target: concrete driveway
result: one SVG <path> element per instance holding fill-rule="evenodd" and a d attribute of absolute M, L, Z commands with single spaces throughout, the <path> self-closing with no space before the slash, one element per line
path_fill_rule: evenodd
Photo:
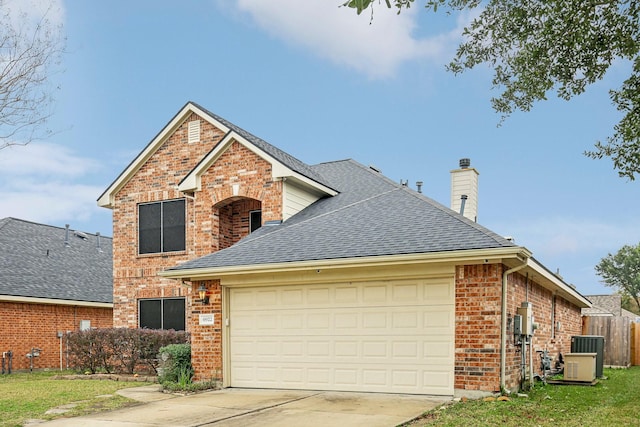
<path fill-rule="evenodd" d="M 49 427 L 59 426 L 126 427 L 145 427 L 168 426 L 185 427 L 206 426 L 225 427 L 258 425 L 262 427 L 289 426 L 353 426 L 384 427 L 397 426 L 451 399 L 427 396 L 362 393 L 248 389 L 228 389 L 208 392 L 187 396 L 177 396 L 158 392 L 158 386 L 147 386 L 130 389 L 120 390 L 119 393 L 146 403 L 141 405 L 114 411 L 73 418 L 63 418 L 37 425 Z"/>

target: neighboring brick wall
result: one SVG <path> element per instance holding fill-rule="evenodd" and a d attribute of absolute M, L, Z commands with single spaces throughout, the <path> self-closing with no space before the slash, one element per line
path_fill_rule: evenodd
<path fill-rule="evenodd" d="M 113 205 L 114 299 L 114 326 L 138 327 L 137 299 L 144 298 L 187 296 L 187 329 L 191 332 L 193 357 L 197 378 L 215 377 L 222 368 L 220 325 L 201 327 L 197 324 L 200 313 L 214 311 L 221 314 L 220 285 L 211 284 L 210 297 L 213 305 L 204 308 L 194 302 L 198 297 L 196 290 L 200 282 L 183 285 L 174 280 L 159 277 L 157 273 L 187 260 L 197 258 L 233 244 L 248 234 L 249 210 L 262 209 L 262 221 L 282 220 L 282 183 L 272 181 L 272 165 L 235 140 L 201 176 L 201 190 L 186 198 L 186 251 L 174 253 L 138 255 L 138 226 L 137 205 L 141 203 L 183 198 L 184 194 L 177 190 L 177 185 L 224 136 L 222 132 L 193 113 L 146 162 L 116 195 Z M 186 138 L 187 124 L 193 120 L 201 120 L 201 141 L 189 144 Z M 216 322 L 220 322 L 220 314 L 216 314 Z"/>
<path fill-rule="evenodd" d="M 456 323 L 455 388 L 463 390 L 500 391 L 501 301 L 502 275 L 506 268 L 500 264 L 461 266 L 456 268 Z M 524 276 L 515 273 L 508 276 L 507 299 L 507 334 L 505 384 L 507 389 L 519 388 L 520 380 L 522 347 L 514 343 L 512 319 L 521 303 L 527 300 L 532 303 L 534 320 L 539 326 L 533 337 L 534 372 L 539 373 L 540 358 L 536 350 L 548 350 L 553 357 L 569 352 L 571 336 L 581 334 L 581 309 L 558 296 L 554 296 L 550 291 Z M 553 324 L 559 321 L 561 325 L 560 330 L 553 330 Z M 551 315 L 555 300 L 555 311 L 553 319 Z M 527 350 L 527 365 L 529 362 L 529 355 Z"/>
<path fill-rule="evenodd" d="M 81 320 L 90 320 L 91 327 L 102 328 L 112 327 L 112 309 L 75 306 L 5 302 L 0 302 L 0 353 L 11 350 L 13 354 L 13 361 L 12 366 L 14 370 L 30 369 L 30 362 L 26 355 L 33 347 L 42 349 L 41 356 L 34 359 L 34 368 L 60 368 L 60 340 L 57 336 L 58 332 L 78 331 Z M 66 357 L 63 344 L 63 367 L 66 368 Z"/>

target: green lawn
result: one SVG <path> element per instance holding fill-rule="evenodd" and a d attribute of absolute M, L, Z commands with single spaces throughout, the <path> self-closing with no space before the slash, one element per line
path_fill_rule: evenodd
<path fill-rule="evenodd" d="M 59 370 L 49 372 L 17 373 L 9 375 L 0 375 L 0 427 L 7 427 L 21 426 L 27 419 L 44 419 L 48 420 L 62 416 L 74 416 L 86 413 L 113 409 L 133 404 L 131 400 L 114 394 L 116 390 L 144 385 L 149 383 L 111 381 L 103 380 L 56 380 L 51 378 L 59 373 Z M 63 415 L 44 415 L 47 410 L 63 405 L 79 402 L 73 410 Z"/>
<path fill-rule="evenodd" d="M 488 402 L 478 400 L 455 403 L 426 413 L 423 418 L 411 424 L 412 427 L 421 426 L 505 426 L 511 427 L 532 426 L 640 426 L 640 366 L 627 369 L 605 369 L 604 374 L 607 379 L 601 380 L 595 386 L 539 385 L 525 397 L 512 397 L 508 402 L 496 401 Z"/>

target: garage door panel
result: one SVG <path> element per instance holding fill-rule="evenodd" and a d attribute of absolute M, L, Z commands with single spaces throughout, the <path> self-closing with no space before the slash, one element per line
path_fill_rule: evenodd
<path fill-rule="evenodd" d="M 452 375 L 436 369 L 364 368 L 357 366 L 326 367 L 318 368 L 303 367 L 297 368 L 289 367 L 285 368 L 275 365 L 253 370 L 249 366 L 244 369 L 239 367 L 233 371 L 235 377 L 233 387 L 264 388 L 280 388 L 375 392 L 390 393 L 441 394 L 446 395 L 452 393 L 451 389 Z M 256 372 L 255 377 L 251 377 L 251 372 Z M 239 372 L 245 374 L 240 377 Z"/>
<path fill-rule="evenodd" d="M 326 286 L 320 285 L 298 286 L 290 286 L 258 292 L 253 288 L 234 288 L 234 298 L 230 303 L 230 309 L 235 310 L 253 310 L 257 308 L 268 309 L 293 308 L 298 307 L 302 304 L 309 308 L 326 308 L 329 303 L 334 307 L 387 306 L 391 302 L 401 305 L 414 305 L 419 302 L 426 302 L 431 305 L 449 305 L 454 303 L 453 287 L 448 279 L 416 280 L 415 282 L 390 284 L 386 282 L 365 283 L 348 285 L 336 285 Z"/>
<path fill-rule="evenodd" d="M 255 387 L 436 394 L 452 395 L 453 388 L 454 332 L 453 279 L 360 283 L 359 284 L 292 286 L 230 289 L 230 382 L 233 387 Z"/>
<path fill-rule="evenodd" d="M 272 330 L 274 334 L 287 335 L 351 335 L 356 328 L 361 336 L 387 335 L 391 333 L 411 336 L 424 333 L 431 335 L 449 335 L 453 333 L 454 323 L 453 314 L 441 307 L 431 308 L 429 312 L 424 312 L 424 306 L 402 306 L 398 307 L 388 306 L 384 310 L 378 307 L 370 308 L 347 308 L 325 309 L 310 311 L 310 309 L 301 310 L 285 309 L 278 311 L 271 310 L 267 311 L 260 310 L 242 312 L 231 316 L 232 327 L 235 336 L 245 336 L 262 335 L 268 330 Z"/>

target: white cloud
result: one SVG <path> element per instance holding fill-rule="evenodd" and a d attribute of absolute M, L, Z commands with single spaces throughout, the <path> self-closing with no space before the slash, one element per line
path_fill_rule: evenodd
<path fill-rule="evenodd" d="M 64 23 L 64 13 L 63 0 L 3 0 L 3 10 L 8 12 L 13 22 L 22 22 L 22 15 L 27 16 L 32 24 L 40 22 L 43 18 L 48 20 L 54 27 Z"/>
<path fill-rule="evenodd" d="M 310 0 L 237 0 L 236 4 L 239 11 L 249 14 L 258 25 L 272 35 L 293 45 L 305 48 L 317 55 L 328 59 L 337 64 L 353 69 L 372 78 L 385 78 L 393 75 L 401 64 L 407 61 L 422 59 L 430 60 L 440 64 L 450 58 L 453 45 L 458 39 L 460 32 L 459 28 L 447 33 L 428 38 L 419 39 L 413 36 L 417 23 L 417 13 L 426 13 L 421 7 L 414 7 L 397 15 L 395 9 L 388 10 L 384 3 L 375 8 L 373 23 L 370 26 L 370 15 L 367 11 L 358 16 L 354 10 L 337 7 L 344 1 Z"/>
<path fill-rule="evenodd" d="M 82 175 L 99 166 L 97 162 L 88 158 L 83 158 L 78 156 L 65 147 L 56 144 L 48 143 L 40 143 L 34 142 L 23 146 L 22 145 L 10 146 L 0 151 L 0 170 L 2 175 L 59 176 L 65 176 L 69 177 Z"/>
<path fill-rule="evenodd" d="M 85 221 L 101 211 L 96 204 L 96 198 L 104 188 L 83 183 L 83 177 L 87 176 L 98 167 L 95 161 L 78 155 L 65 148 L 54 144 L 32 143 L 25 146 L 15 146 L 0 150 L 0 218 L 9 216 L 43 223 L 54 224 L 60 221 Z"/>
<path fill-rule="evenodd" d="M 515 238 L 515 243 L 523 245 L 534 251 L 534 257 L 538 253 L 542 253 L 546 256 L 553 257 L 561 255 L 570 256 L 583 253 L 602 252 L 602 256 L 606 256 L 607 252 L 615 251 L 625 244 L 636 242 L 640 240 L 640 231 L 629 232 L 638 228 L 630 220 L 629 224 L 620 222 L 612 223 L 604 222 L 596 219 L 582 218 L 545 217 L 512 224 L 501 224 L 501 229 L 508 228 L 509 234 Z"/>

